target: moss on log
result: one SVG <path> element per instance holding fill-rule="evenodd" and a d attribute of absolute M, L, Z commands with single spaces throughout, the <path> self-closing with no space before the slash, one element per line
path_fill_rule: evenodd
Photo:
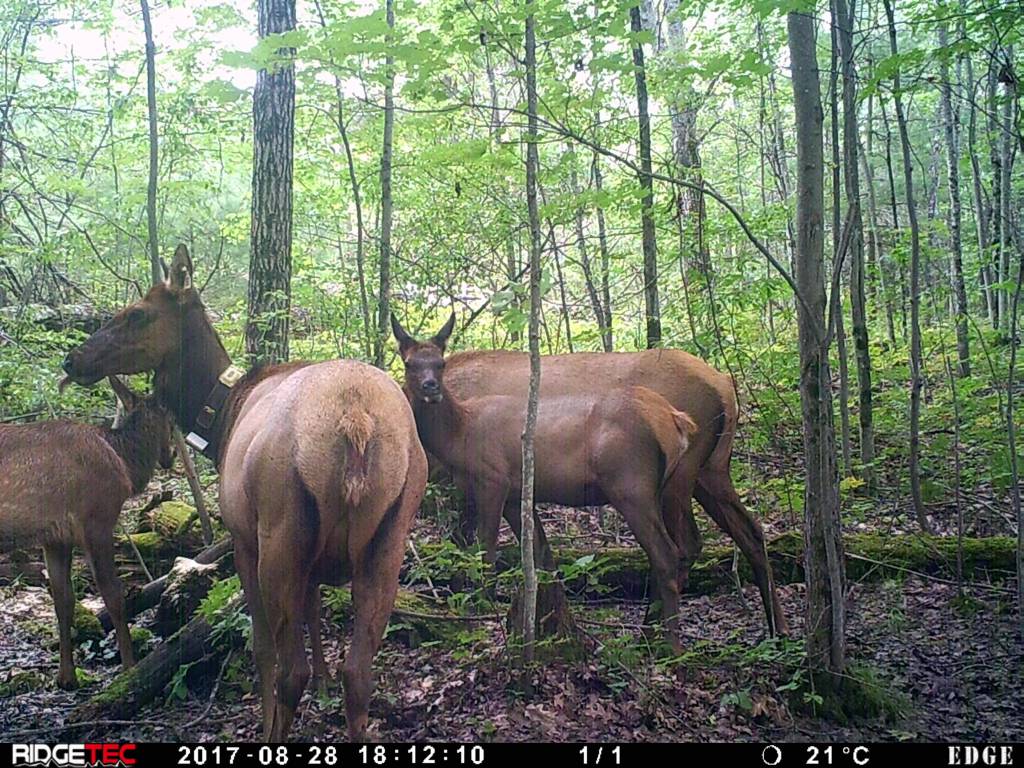
<path fill-rule="evenodd" d="M 105 689 L 84 703 L 74 708 L 68 718 L 70 723 L 107 719 L 121 719 L 129 717 L 160 694 L 180 667 L 217 652 L 214 636 L 214 627 L 201 613 L 197 613 L 187 624 L 166 641 L 158 645 L 134 666 L 118 674 Z M 226 615 L 238 609 L 244 601 L 240 591 L 221 608 L 219 615 Z"/>
<path fill-rule="evenodd" d="M 400 589 L 390 619 L 386 636 L 412 648 L 428 642 L 438 642 L 448 645 L 457 645 L 473 624 L 465 622 L 464 618 L 451 613 L 447 606 L 421 594 Z M 324 587 L 323 602 L 327 607 L 330 618 L 338 625 L 343 625 L 352 618 L 351 590 L 347 587 Z"/>
<path fill-rule="evenodd" d="M 76 601 L 72 621 L 72 635 L 75 642 L 79 644 L 92 640 L 98 641 L 103 639 L 105 633 L 96 614 L 80 602 Z"/>
<path fill-rule="evenodd" d="M 907 534 L 894 536 L 866 533 L 845 535 L 848 579 L 852 581 L 880 580 L 911 571 L 952 579 L 956 576 L 957 543 L 956 538 Z M 560 567 L 582 573 L 569 581 L 570 590 L 590 594 L 609 591 L 627 597 L 640 597 L 646 594 L 648 565 L 646 554 L 638 547 L 608 547 L 592 551 L 569 547 L 559 548 L 555 542 L 556 558 Z M 966 579 L 1001 579 L 1013 575 L 1016 541 L 1009 537 L 965 538 L 963 542 L 963 572 Z M 733 547 L 729 545 L 707 545 L 692 569 L 687 594 L 709 593 L 732 584 Z M 769 541 L 768 551 L 777 585 L 803 581 L 803 538 L 800 532 L 791 532 Z M 518 546 L 508 546 L 499 551 L 498 570 L 505 570 L 518 564 Z M 437 545 L 421 544 L 419 550 L 428 565 L 441 550 Z M 448 583 L 462 575 L 430 570 L 435 583 Z M 739 557 L 740 578 L 749 583 L 753 577 L 746 559 Z M 582 569 L 573 565 L 591 557 L 593 561 Z"/>

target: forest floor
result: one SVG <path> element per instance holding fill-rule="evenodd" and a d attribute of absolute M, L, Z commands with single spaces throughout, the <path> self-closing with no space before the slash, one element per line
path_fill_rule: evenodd
<path fill-rule="evenodd" d="M 1024 737 L 1024 647 L 1018 639 L 1010 585 L 969 585 L 961 599 L 954 585 L 911 575 L 904 579 L 851 585 L 847 636 L 851 657 L 901 694 L 907 704 L 902 714 L 844 723 L 822 720 L 794 705 L 786 689 L 802 678 L 798 641 L 767 642 L 759 596 L 753 587 L 707 595 L 684 596 L 681 621 L 684 655 L 671 666 L 652 657 L 639 629 L 645 606 L 608 597 L 597 604 L 574 601 L 574 614 L 585 634 L 587 651 L 580 660 L 546 660 L 536 671 L 537 694 L 528 701 L 520 694 L 507 650 L 504 623 L 498 620 L 467 622 L 453 640 L 410 647 L 401 632 L 388 636 L 374 664 L 378 683 L 371 705 L 371 737 L 395 741 L 660 741 L 803 740 L 832 741 L 924 740 L 1017 741 Z M 119 669 L 109 659 L 112 636 L 80 663 L 93 681 L 74 693 L 61 692 L 53 686 L 56 666 L 52 604 L 44 588 L 16 584 L 0 588 L 0 614 L 10 619 L 0 638 L 0 740 L 56 733 L 71 707 L 95 694 Z M 73 731 L 80 738 L 180 741 L 247 740 L 258 738 L 259 705 L 251 684 L 254 674 L 249 651 L 235 651 L 228 661 L 196 666 L 167 696 L 137 713 L 135 722 L 103 723 Z M 342 740 L 345 732 L 342 698 L 336 688 L 327 697 L 308 690 L 292 736 L 304 740 Z M 598 530 L 595 510 L 547 510 L 545 526 L 555 541 L 568 534 L 579 548 L 579 532 Z M 344 623 L 325 622 L 325 649 L 330 669 L 339 670 L 347 635 Z M 781 598 L 796 638 L 802 635 L 803 585 L 781 586 Z M 433 520 L 423 520 L 416 537 L 435 540 L 440 534 Z M 9 684 L 14 679 L 35 681 L 22 689 Z"/>

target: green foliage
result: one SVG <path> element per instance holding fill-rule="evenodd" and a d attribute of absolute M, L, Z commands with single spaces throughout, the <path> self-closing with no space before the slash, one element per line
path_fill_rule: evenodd
<path fill-rule="evenodd" d="M 197 613 L 212 625 L 212 641 L 218 645 L 232 644 L 237 637 L 243 637 L 248 645 L 251 638 L 251 619 L 246 611 L 244 601 L 235 599 L 241 594 L 241 587 L 238 575 L 216 581 L 198 607 Z"/>

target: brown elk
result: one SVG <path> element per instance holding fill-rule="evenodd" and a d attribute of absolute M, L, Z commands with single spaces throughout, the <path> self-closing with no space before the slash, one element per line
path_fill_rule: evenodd
<path fill-rule="evenodd" d="M 602 394 L 549 395 L 541 398 L 537 420 L 535 500 L 572 505 L 612 504 L 624 517 L 647 554 L 669 636 L 675 645 L 679 596 L 677 577 L 678 549 L 663 520 L 662 505 L 689 507 L 702 455 L 690 450 L 691 438 L 699 430 L 689 415 L 672 407 L 661 395 L 642 386 L 614 388 Z M 503 514 L 518 536 L 521 524 L 519 503 L 522 467 L 521 434 L 525 417 L 525 399 L 507 395 L 459 398 L 446 385 L 444 350 L 455 316 L 429 341 L 417 342 L 392 316 L 392 326 L 405 365 L 407 390 L 424 446 L 448 468 L 476 509 L 486 561 L 493 563 L 497 553 L 498 525 Z M 538 554 L 546 567 L 553 568 L 553 556 L 538 525 Z"/>
<path fill-rule="evenodd" d="M 734 540 L 751 565 L 755 582 L 760 591 L 770 633 L 787 633 L 787 622 L 776 591 L 761 526 L 744 505 L 731 481 L 730 464 L 738 420 L 738 405 L 731 378 L 683 350 L 659 349 L 633 352 L 583 353 L 542 356 L 541 400 L 553 396 L 592 395 L 631 385 L 642 385 L 662 395 L 674 408 L 689 413 L 699 428 L 692 438 L 692 449 L 701 459 L 693 496 L 715 523 Z M 496 394 L 515 396 L 525 403 L 530 369 L 529 356 L 523 352 L 498 350 L 477 350 L 454 353 L 446 359 L 445 380 L 448 390 L 459 399 Z M 671 512 L 664 519 L 680 553 L 679 580 L 681 590 L 685 589 L 690 567 L 701 551 L 701 538 L 688 503 Z M 472 526 L 473 511 L 469 508 L 466 522 Z"/>
<path fill-rule="evenodd" d="M 114 528 L 125 500 L 145 489 L 158 463 L 169 469 L 173 458 L 170 446 L 171 424 L 167 413 L 153 397 L 140 398 L 113 376 L 109 381 L 128 413 L 121 427 L 109 428 L 68 421 L 47 421 L 17 425 L 0 425 L 0 547 L 8 549 L 41 543 L 58 624 L 60 663 L 57 684 L 66 690 L 77 687 L 71 635 L 75 601 L 71 578 L 72 548 L 78 544 L 83 550 L 112 621 L 123 666 L 127 668 L 135 663 L 126 619 L 122 586 L 114 565 Z"/>
<path fill-rule="evenodd" d="M 405 544 L 425 487 L 427 469 L 408 401 L 394 381 L 380 370 L 356 361 L 300 362 L 259 368 L 232 383 L 230 362 L 192 282 L 192 263 L 185 246 L 178 246 L 167 282 L 154 285 L 143 299 L 126 308 L 67 357 L 64 368 L 72 379 L 85 385 L 113 372 L 155 371 L 154 390 L 184 429 L 201 431 L 219 468 L 221 512 L 234 540 L 235 561 L 253 621 L 252 644 L 260 679 L 264 738 L 274 741 L 285 739 L 310 674 L 301 633 L 308 622 L 316 676 L 327 675 L 320 645 L 320 584 L 351 581 L 355 617 L 352 642 L 343 669 L 348 734 L 354 740 L 365 736 L 371 687 L 371 665 L 393 607 Z"/>

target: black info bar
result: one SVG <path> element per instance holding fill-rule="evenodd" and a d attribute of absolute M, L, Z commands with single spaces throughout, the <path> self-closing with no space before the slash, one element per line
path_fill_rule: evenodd
<path fill-rule="evenodd" d="M 821 744 L 780 742 L 774 743 L 614 743 L 601 744 L 503 743 L 280 744 L 213 743 L 207 744 L 114 743 L 6 744 L 0 752 L 0 762 L 15 766 L 52 766 L 56 768 L 78 768 L 88 766 L 123 766 L 133 768 L 188 766 L 192 768 L 298 766 L 355 767 L 424 766 L 494 766 L 539 761 L 562 768 L 616 767 L 659 768 L 680 765 L 702 766 L 715 763 L 742 768 L 764 766 L 836 766 L 862 768 L 866 766 L 1024 766 L 1024 747 L 1020 744 L 927 744 L 921 743 Z"/>

